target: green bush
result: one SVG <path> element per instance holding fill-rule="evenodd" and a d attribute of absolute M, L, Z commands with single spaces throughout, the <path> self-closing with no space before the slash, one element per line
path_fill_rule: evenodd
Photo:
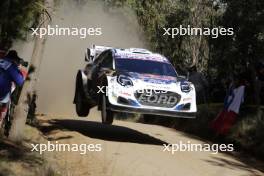
<path fill-rule="evenodd" d="M 264 132 L 263 134 L 264 128 L 264 115 L 263 110 L 255 108 L 254 107 L 254 111 L 249 113 L 245 112 L 242 111 L 242 113 L 239 120 L 231 131 L 230 134 L 227 138 L 227 140 L 232 141 L 240 146 L 241 148 L 253 153 L 254 154 L 264 159 L 264 150 L 263 152 L 264 144 Z"/>

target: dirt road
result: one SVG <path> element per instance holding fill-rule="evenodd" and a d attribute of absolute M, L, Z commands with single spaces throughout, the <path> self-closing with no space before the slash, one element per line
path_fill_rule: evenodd
<path fill-rule="evenodd" d="M 177 152 L 173 154 L 169 152 L 164 152 L 163 144 L 173 144 L 179 142 L 204 143 L 204 141 L 198 140 L 178 131 L 160 126 L 121 121 L 115 121 L 112 126 L 100 124 L 100 115 L 98 111 L 93 110 L 89 118 L 66 118 L 42 117 L 42 121 L 40 131 L 45 135 L 47 139 L 53 142 L 57 141 L 61 144 L 102 144 L 102 152 L 89 152 L 83 156 L 78 152 L 51 152 L 46 154 L 52 156 L 52 162 L 57 164 L 63 175 L 67 175 L 82 176 L 91 175 L 95 176 L 99 175 L 132 176 L 146 176 L 150 175 L 157 176 L 168 176 L 172 175 L 187 176 L 256 176 L 264 175 L 259 169 L 264 165 L 258 164 L 258 167 L 254 167 L 250 164 L 256 165 L 256 161 L 248 158 L 235 157 L 230 155 L 221 153 L 217 154 L 213 154 L 210 152 Z"/>

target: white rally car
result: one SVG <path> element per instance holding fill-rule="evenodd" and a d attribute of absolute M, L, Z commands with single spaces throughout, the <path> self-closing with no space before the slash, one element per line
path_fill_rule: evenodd
<path fill-rule="evenodd" d="M 147 50 L 138 48 L 120 49 L 102 46 L 93 46 L 87 49 L 84 59 L 88 62 L 84 70 L 79 70 L 76 79 L 76 87 L 74 101 L 76 105 L 76 111 L 79 116 L 87 116 L 91 107 L 98 105 L 98 109 L 101 110 L 102 122 L 108 124 L 113 123 L 113 115 L 115 111 L 124 112 L 178 117 L 189 118 L 194 118 L 197 110 L 196 103 L 196 97 L 194 85 L 181 76 L 178 76 L 176 71 L 167 58 L 159 54 L 153 53 Z"/>

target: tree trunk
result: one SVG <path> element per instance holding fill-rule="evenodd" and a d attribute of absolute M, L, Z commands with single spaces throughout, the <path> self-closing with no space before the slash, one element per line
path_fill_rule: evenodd
<path fill-rule="evenodd" d="M 39 38 L 39 36 L 35 36 L 35 42 L 33 51 L 31 59 L 30 66 L 34 68 L 34 72 L 30 75 L 32 79 L 25 81 L 25 82 L 23 86 L 19 100 L 17 105 L 14 111 L 14 117 L 13 119 L 9 137 L 12 141 L 16 142 L 20 142 L 23 138 L 23 134 L 26 121 L 28 112 L 28 96 L 31 96 L 34 90 L 39 71 L 43 54 L 43 52 L 47 36 L 43 36 L 42 38 Z M 50 21 L 50 19 L 47 13 L 51 14 L 51 10 L 53 6 L 53 0 L 45 0 L 44 3 L 44 8 L 41 15 L 40 20 L 40 28 L 47 28 L 48 25 Z"/>

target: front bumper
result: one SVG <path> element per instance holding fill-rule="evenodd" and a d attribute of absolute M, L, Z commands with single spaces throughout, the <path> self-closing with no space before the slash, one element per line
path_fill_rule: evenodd
<path fill-rule="evenodd" d="M 120 112 L 134 113 L 147 114 L 157 115 L 164 116 L 176 117 L 185 118 L 196 118 L 196 113 L 190 112 L 182 112 L 170 111 L 154 109 L 150 109 L 131 107 L 126 107 L 120 106 L 109 104 L 108 107 L 108 109 L 113 111 Z"/>
<path fill-rule="evenodd" d="M 112 77 L 108 77 L 108 87 L 107 94 L 109 104 L 108 109 L 115 111 L 132 113 L 149 114 L 165 116 L 177 117 L 184 118 L 195 118 L 197 110 L 196 104 L 196 100 L 195 89 L 193 86 L 190 92 L 182 92 L 179 84 L 169 84 L 143 83 L 139 81 L 133 86 L 125 87 L 116 82 L 116 78 Z M 144 96 L 140 97 L 138 95 L 144 94 L 138 90 L 149 90 L 157 90 L 161 92 L 152 92 L 156 98 L 152 99 L 152 98 L 149 99 Z M 170 97 L 177 97 L 174 99 L 170 99 Z"/>

